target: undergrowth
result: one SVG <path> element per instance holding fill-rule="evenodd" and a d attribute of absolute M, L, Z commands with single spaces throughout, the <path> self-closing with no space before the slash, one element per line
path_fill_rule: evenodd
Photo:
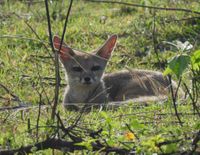
<path fill-rule="evenodd" d="M 61 104 L 62 100 L 62 93 L 67 83 L 64 81 L 64 72 L 61 68 L 61 87 L 59 97 L 59 104 L 58 108 L 59 114 L 55 122 L 51 120 L 51 108 L 54 98 L 55 81 L 54 64 L 53 60 L 54 56 L 50 48 L 48 41 L 48 31 L 44 1 L 33 1 L 33 4 L 29 4 L 29 1 L 9 1 L 3 0 L 0 4 L 0 89 L 0 150 L 17 148 L 39 142 L 50 137 L 63 137 L 68 140 L 59 126 L 59 116 L 66 127 L 67 128 L 74 124 L 81 115 L 77 112 L 64 110 Z M 193 96 L 196 92 L 197 99 L 196 103 L 199 110 L 199 98 L 197 94 L 199 93 L 199 52 L 197 52 L 200 47 L 199 39 L 200 25 L 199 15 L 193 13 L 147 9 L 115 4 L 94 3 L 86 1 L 75 0 L 73 4 L 64 39 L 67 44 L 74 49 L 78 49 L 89 52 L 99 47 L 110 34 L 117 34 L 119 39 L 112 58 L 109 63 L 106 72 L 113 72 L 117 70 L 128 68 L 138 68 L 164 71 L 167 67 L 169 69 L 165 73 L 173 73 L 172 78 L 178 81 L 181 77 L 183 90 L 187 92 L 186 86 Z M 90 112 L 82 114 L 73 131 L 73 135 L 83 138 L 83 141 L 78 141 L 76 145 L 87 147 L 85 151 L 75 151 L 74 154 L 95 154 L 92 150 L 92 144 L 98 140 L 106 146 L 125 149 L 130 151 L 134 154 L 151 154 L 156 153 L 161 154 L 184 153 L 196 147 L 191 144 L 200 128 L 198 112 L 192 104 L 191 97 L 183 102 L 177 101 L 177 106 L 179 115 L 183 123 L 181 126 L 174 112 L 174 108 L 171 100 L 161 103 L 132 103 L 122 106 L 117 109 L 94 109 Z M 61 36 L 69 2 L 59 0 L 49 2 L 52 28 L 52 32 Z M 133 1 L 125 1 L 145 5 L 172 8 L 184 8 L 196 11 L 200 10 L 199 2 L 194 0 L 190 1 L 185 0 L 171 1 L 146 0 L 144 1 L 135 0 Z M 177 56 L 181 56 L 186 55 L 192 59 L 186 62 L 186 67 L 182 68 L 179 65 L 179 73 L 176 72 L 177 67 L 172 60 Z M 48 154 L 53 153 L 51 149 L 38 151 L 33 149 L 34 154 Z M 196 88 L 194 93 L 194 84 L 190 81 L 196 79 Z M 94 136 L 90 136 L 94 131 L 99 133 Z M 61 151 L 54 151 L 55 154 L 62 154 Z M 193 56 L 196 50 L 196 60 Z M 35 34 L 39 34 L 39 39 Z M 181 62 L 183 57 L 179 57 Z M 176 64 L 181 64 L 176 60 Z M 100 150 L 95 152 L 100 154 Z M 187 42 L 187 46 L 183 45 Z"/>

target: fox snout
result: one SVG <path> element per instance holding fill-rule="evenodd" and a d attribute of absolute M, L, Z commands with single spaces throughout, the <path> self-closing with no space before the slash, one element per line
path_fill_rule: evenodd
<path fill-rule="evenodd" d="M 84 84 L 89 85 L 93 83 L 94 83 L 94 79 L 93 78 L 89 76 L 84 76 L 86 77 L 81 78 L 81 83 Z"/>

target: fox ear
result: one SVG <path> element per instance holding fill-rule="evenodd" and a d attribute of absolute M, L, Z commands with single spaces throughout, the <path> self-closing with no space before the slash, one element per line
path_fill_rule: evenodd
<path fill-rule="evenodd" d="M 110 58 L 111 54 L 115 47 L 117 39 L 117 35 L 112 35 L 104 44 L 97 52 L 97 56 L 98 55 L 103 58 L 108 59 Z"/>
<path fill-rule="evenodd" d="M 60 54 L 60 58 L 63 62 L 64 61 L 71 59 L 71 56 L 74 56 L 75 54 L 71 48 L 69 47 L 64 43 L 63 43 L 59 53 Z M 55 49 L 59 50 L 61 42 L 61 40 L 58 36 L 54 36 L 53 39 L 53 44 Z"/>

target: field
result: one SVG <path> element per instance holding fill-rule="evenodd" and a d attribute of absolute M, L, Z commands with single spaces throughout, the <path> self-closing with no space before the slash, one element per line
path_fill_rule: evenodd
<path fill-rule="evenodd" d="M 57 56 L 52 50 L 49 40 L 49 32 L 45 2 L 36 0 L 29 1 L 23 0 L 0 0 L 0 127 L 0 155 L 12 154 L 16 153 L 21 154 L 99 154 L 103 153 L 110 154 L 200 154 L 200 104 L 199 100 L 200 88 L 200 3 L 196 0 L 123 0 L 118 3 L 92 2 L 88 0 L 74 0 L 71 9 L 64 37 L 64 41 L 72 48 L 88 52 L 100 47 L 111 34 L 118 34 L 118 40 L 116 48 L 106 69 L 107 73 L 128 68 L 158 70 L 171 77 L 180 84 L 181 88 L 186 92 L 187 99 L 182 101 L 171 95 L 167 101 L 141 103 L 131 102 L 116 108 L 109 106 L 103 109 L 93 109 L 89 112 L 75 111 L 68 111 L 63 108 L 62 103 L 64 89 L 67 84 L 62 66 L 59 62 L 59 70 L 55 67 L 58 63 L 55 58 Z M 66 17 L 70 3 L 70 1 L 53 0 L 48 3 L 52 35 L 62 35 Z M 58 88 L 58 77 L 60 73 L 60 83 Z M 59 105 L 54 109 L 55 102 Z"/>

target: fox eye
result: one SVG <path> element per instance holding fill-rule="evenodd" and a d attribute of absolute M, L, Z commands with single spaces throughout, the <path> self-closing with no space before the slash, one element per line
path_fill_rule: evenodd
<path fill-rule="evenodd" d="M 93 71 L 97 71 L 101 69 L 101 66 L 100 66 L 96 65 L 98 66 L 94 66 L 90 69 Z"/>
<path fill-rule="evenodd" d="M 78 72 L 82 72 L 83 69 L 79 66 L 74 66 L 72 69 L 73 71 Z"/>

